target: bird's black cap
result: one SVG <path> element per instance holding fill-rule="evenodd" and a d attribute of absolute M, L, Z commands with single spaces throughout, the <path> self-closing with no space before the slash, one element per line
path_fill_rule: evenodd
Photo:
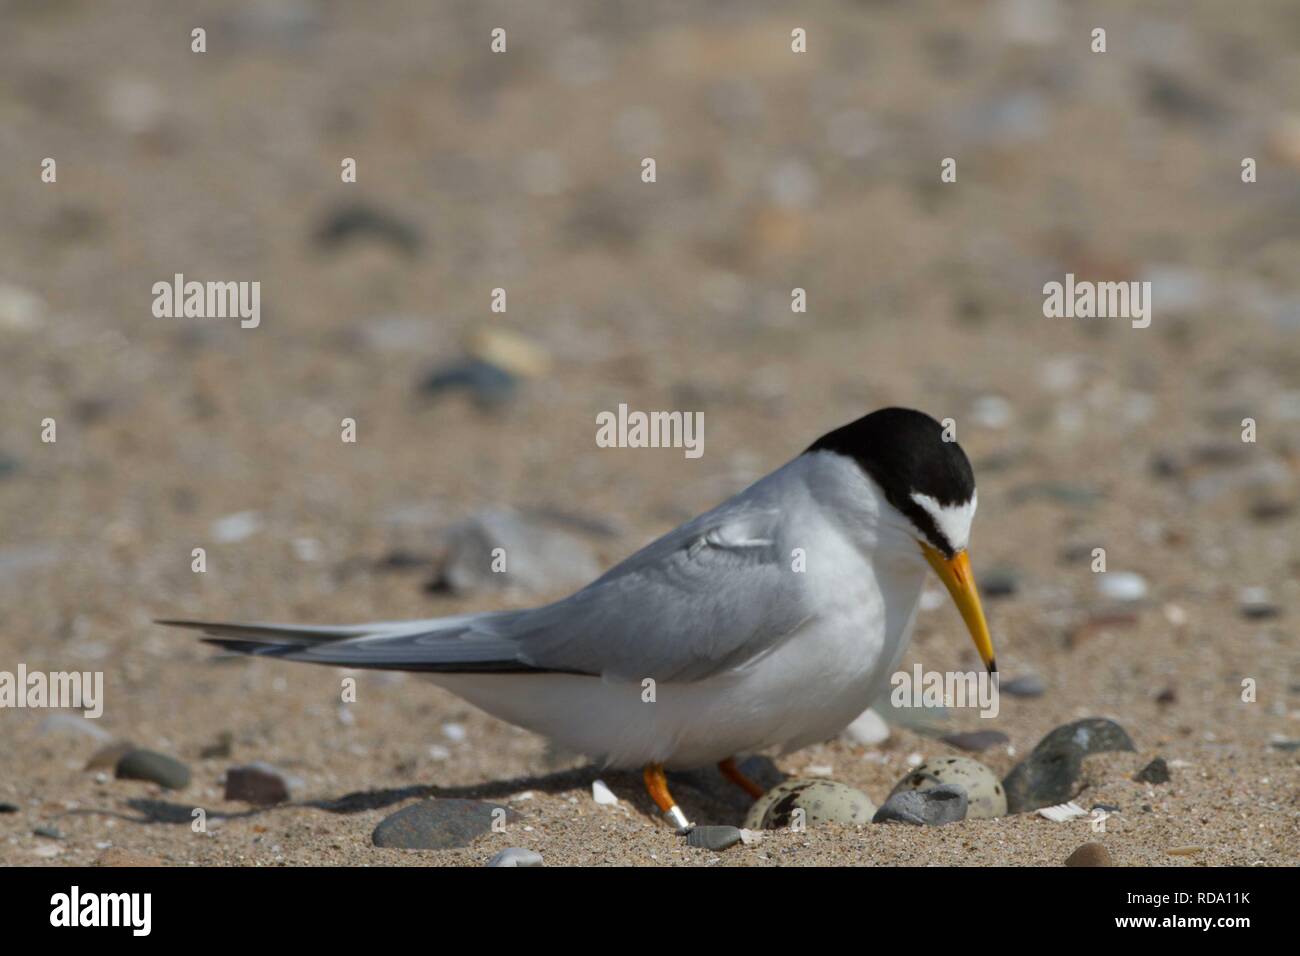
<path fill-rule="evenodd" d="M 912 499 L 913 492 L 927 495 L 943 506 L 964 504 L 971 500 L 975 492 L 975 481 L 969 460 L 957 442 L 943 440 L 943 425 L 923 412 L 905 408 L 891 407 L 873 412 L 821 437 L 808 448 L 809 452 L 823 450 L 835 452 L 853 459 L 880 487 L 891 504 L 910 519 L 936 549 L 951 557 L 954 550 L 931 516 Z"/>

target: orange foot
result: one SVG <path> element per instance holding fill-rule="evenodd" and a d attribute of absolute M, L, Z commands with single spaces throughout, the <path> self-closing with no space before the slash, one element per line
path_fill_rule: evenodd
<path fill-rule="evenodd" d="M 662 812 L 679 829 L 687 829 L 691 826 L 685 815 L 670 794 L 662 764 L 649 764 L 644 769 L 644 783 L 651 797 Z"/>

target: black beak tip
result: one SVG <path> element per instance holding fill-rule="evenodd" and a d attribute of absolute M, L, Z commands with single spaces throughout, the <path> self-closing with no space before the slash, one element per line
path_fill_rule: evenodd
<path fill-rule="evenodd" d="M 992 675 L 997 673 L 998 671 L 995 659 L 991 659 L 988 663 L 987 668 L 988 673 Z"/>

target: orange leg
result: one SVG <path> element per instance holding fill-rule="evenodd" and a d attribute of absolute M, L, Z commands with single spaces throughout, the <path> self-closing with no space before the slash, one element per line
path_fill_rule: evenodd
<path fill-rule="evenodd" d="M 753 799 L 757 799 L 766 793 L 763 788 L 740 771 L 735 762 L 734 758 L 728 758 L 718 763 L 719 770 L 729 781 L 746 791 Z"/>
<path fill-rule="evenodd" d="M 670 794 L 662 764 L 649 764 L 644 769 L 644 779 L 645 785 L 651 797 L 659 808 L 678 829 L 690 828 L 690 824 L 685 816 Z"/>

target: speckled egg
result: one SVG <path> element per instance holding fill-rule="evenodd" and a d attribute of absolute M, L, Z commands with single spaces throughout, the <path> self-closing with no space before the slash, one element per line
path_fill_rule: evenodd
<path fill-rule="evenodd" d="M 977 761 L 966 757 L 938 757 L 918 766 L 897 784 L 891 794 L 907 789 L 926 790 L 941 784 L 956 784 L 964 789 L 968 799 L 967 818 L 984 819 L 1003 816 L 1007 813 L 1007 799 L 1001 783 L 991 770 Z"/>
<path fill-rule="evenodd" d="M 803 808 L 806 826 L 815 826 L 822 823 L 834 823 L 854 825 L 870 823 L 877 809 L 871 799 L 864 793 L 845 784 L 825 779 L 792 779 L 783 782 L 759 798 L 751 808 L 745 822 L 745 828 L 753 830 L 789 827 L 795 808 Z"/>

